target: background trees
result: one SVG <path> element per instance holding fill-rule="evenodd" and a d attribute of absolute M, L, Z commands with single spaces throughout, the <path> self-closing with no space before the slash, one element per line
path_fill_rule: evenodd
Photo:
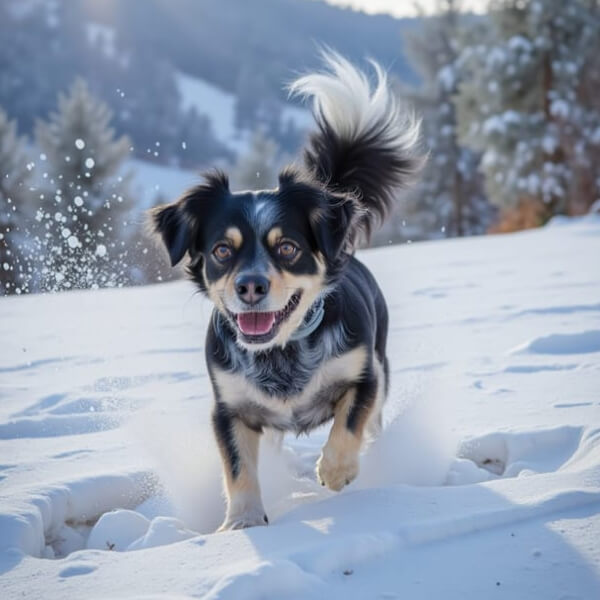
<path fill-rule="evenodd" d="M 43 191 L 35 217 L 40 226 L 36 240 L 39 245 L 43 289 L 68 289 L 123 284 L 127 279 L 127 265 L 124 260 L 125 242 L 131 231 L 128 216 L 132 209 L 128 188 L 128 177 L 123 168 L 123 161 L 129 152 L 130 142 L 126 137 L 117 138 L 110 126 L 111 113 L 106 105 L 92 96 L 83 80 L 77 79 L 66 95 L 59 95 L 58 110 L 50 115 L 48 121 L 39 121 L 36 126 L 36 141 L 46 158 L 48 176 L 42 185 Z"/>
<path fill-rule="evenodd" d="M 462 82 L 463 74 L 459 68 L 458 59 L 462 47 L 470 41 L 474 34 L 473 23 L 465 22 L 461 12 L 461 2 L 457 0 L 439 0 L 437 7 L 437 14 L 426 20 L 421 31 L 408 37 L 408 53 L 422 77 L 423 85 L 413 97 L 422 115 L 423 140 L 429 152 L 429 162 L 417 186 L 412 194 L 412 202 L 421 219 L 424 234 L 452 237 L 485 233 L 492 220 L 493 212 L 487 200 L 483 187 L 483 175 L 479 172 L 480 154 L 476 149 L 468 147 L 459 140 L 459 127 L 455 99 Z"/>
<path fill-rule="evenodd" d="M 25 140 L 17 135 L 15 121 L 9 121 L 5 112 L 0 107 L 0 270 L 1 294 L 28 292 L 27 282 L 31 268 L 27 257 L 25 243 L 26 232 L 25 228 L 26 218 L 31 209 L 28 186 L 31 175 L 25 151 Z"/>
<path fill-rule="evenodd" d="M 311 124 L 309 113 L 284 104 L 286 82 L 319 63 L 314 41 L 331 46 L 359 64 L 370 55 L 389 70 L 401 100 L 413 104 L 423 121 L 423 145 L 430 158 L 418 182 L 398 196 L 397 211 L 373 241 L 378 244 L 514 230 L 540 225 L 556 214 L 583 214 L 600 198 L 600 3 L 596 0 L 490 0 L 487 14 L 465 14 L 462 0 L 437 0 L 436 11 L 411 20 L 361 14 L 322 3 L 270 0 L 252 6 L 240 0 L 196 2 L 184 0 L 177 5 L 141 0 L 113 0 L 110 12 L 84 0 L 31 3 L 10 0 L 0 3 L 0 102 L 7 113 L 0 112 L 0 293 L 132 284 L 167 279 L 170 269 L 144 234 L 144 214 L 159 192 L 168 201 L 192 178 L 189 171 L 217 165 L 229 171 L 235 189 L 275 187 L 277 171 L 296 153 Z M 133 186 L 127 174 L 140 173 Z"/>
<path fill-rule="evenodd" d="M 482 153 L 481 169 L 485 176 L 487 194 L 491 202 L 507 211 L 533 204 L 541 223 L 553 214 L 577 214 L 585 211 L 598 196 L 600 124 L 597 95 L 590 92 L 598 83 L 598 49 L 600 42 L 600 9 L 597 2 L 585 0 L 562 1 L 558 0 L 496 0 L 491 3 L 485 34 L 474 43 L 464 47 L 459 58 L 462 81 L 456 101 L 462 143 Z"/>

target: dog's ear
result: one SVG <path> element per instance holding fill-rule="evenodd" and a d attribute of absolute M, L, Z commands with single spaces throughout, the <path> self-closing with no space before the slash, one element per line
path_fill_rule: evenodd
<path fill-rule="evenodd" d="M 150 214 L 152 229 L 160 234 L 169 254 L 172 267 L 178 264 L 188 251 L 193 261 L 198 260 L 200 251 L 201 241 L 200 237 L 201 229 L 200 225 L 201 219 L 206 219 L 209 212 L 224 195 L 229 194 L 228 177 L 218 169 L 204 174 L 204 182 L 187 190 L 180 199 L 171 204 L 156 207 L 150 210 Z"/>
<path fill-rule="evenodd" d="M 180 201 L 174 203 L 153 208 L 150 213 L 154 230 L 160 234 L 169 254 L 171 266 L 174 266 L 180 262 L 190 247 L 191 237 L 190 225 L 183 212 L 183 209 Z"/>
<path fill-rule="evenodd" d="M 327 194 L 327 201 L 324 207 L 314 208 L 311 218 L 314 233 L 318 246 L 328 262 L 334 262 L 343 250 L 350 250 L 354 242 L 354 226 L 357 214 L 357 206 L 353 199 L 349 197 Z"/>
<path fill-rule="evenodd" d="M 280 193 L 284 198 L 299 202 L 308 213 L 312 230 L 317 246 L 328 262 L 334 262 L 345 248 L 350 250 L 354 243 L 357 232 L 356 225 L 360 210 L 358 203 L 352 195 L 335 192 L 319 184 L 315 185 L 315 181 L 310 174 L 300 171 L 293 166 L 288 166 L 279 175 L 279 185 Z"/>

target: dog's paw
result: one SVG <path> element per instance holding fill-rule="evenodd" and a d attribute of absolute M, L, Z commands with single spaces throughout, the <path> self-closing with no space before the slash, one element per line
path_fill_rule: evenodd
<path fill-rule="evenodd" d="M 316 468 L 317 476 L 321 484 L 335 491 L 339 491 L 354 480 L 358 474 L 359 468 L 359 460 L 358 453 L 353 451 L 341 451 L 325 446 L 322 451 L 320 458 L 318 459 Z"/>
<path fill-rule="evenodd" d="M 224 522 L 217 531 L 218 532 L 243 529 L 258 526 L 265 526 L 269 524 L 267 515 L 262 512 L 247 512 L 245 513 L 228 516 Z"/>

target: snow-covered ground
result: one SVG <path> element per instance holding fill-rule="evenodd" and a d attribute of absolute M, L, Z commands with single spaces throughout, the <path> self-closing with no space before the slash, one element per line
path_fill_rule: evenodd
<path fill-rule="evenodd" d="M 597 599 L 600 593 L 600 218 L 554 222 L 543 230 L 512 235 L 416 244 L 363 252 L 362 257 L 376 274 L 387 296 L 391 314 L 390 356 L 392 384 L 383 436 L 364 454 L 361 477 L 339 495 L 324 490 L 314 482 L 313 467 L 326 430 L 299 439 L 265 440 L 261 452 L 261 475 L 270 527 L 212 534 L 223 515 L 219 463 L 209 426 L 211 398 L 202 355 L 204 331 L 211 307 L 185 282 L 142 288 L 0 299 L 0 591 L 2 598 L 92 598 L 171 597 L 244 598 L 561 599 Z"/>

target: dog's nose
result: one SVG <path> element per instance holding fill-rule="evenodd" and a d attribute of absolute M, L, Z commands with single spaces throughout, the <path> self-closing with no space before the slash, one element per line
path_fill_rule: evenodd
<path fill-rule="evenodd" d="M 259 302 L 266 296 L 269 290 L 270 284 L 269 280 L 264 276 L 257 274 L 244 274 L 237 277 L 235 281 L 235 287 L 239 298 L 245 303 L 251 305 L 257 304 Z"/>

